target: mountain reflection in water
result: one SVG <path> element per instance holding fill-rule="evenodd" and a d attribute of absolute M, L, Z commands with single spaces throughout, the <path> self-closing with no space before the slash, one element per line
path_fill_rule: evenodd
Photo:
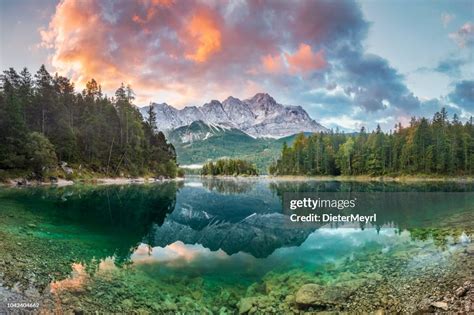
<path fill-rule="evenodd" d="M 235 312 L 240 299 L 250 292 L 255 295 L 264 294 L 268 288 L 278 287 L 282 296 L 294 294 L 301 284 L 311 282 L 332 283 L 354 278 L 356 282 L 378 279 L 380 286 L 389 283 L 382 278 L 389 274 L 395 278 L 417 276 L 424 270 L 433 270 L 427 277 L 439 277 L 438 272 L 451 272 L 447 266 L 453 265 L 449 254 L 470 242 L 474 217 L 474 184 L 416 183 L 411 184 L 370 182 L 366 183 L 321 181 L 285 181 L 266 178 L 229 179 L 212 179 L 192 177 L 185 180 L 141 185 L 107 186 L 75 185 L 68 187 L 30 187 L 19 189 L 0 188 L 0 271 L 3 275 L 1 286 L 18 287 L 26 292 L 28 288 L 35 287 L 41 292 L 50 287 L 49 292 L 71 311 L 81 305 L 91 312 L 98 306 L 111 312 L 123 312 L 142 307 L 155 312 L 171 312 L 180 309 L 205 312 L 209 305 Z M 284 195 L 289 192 L 349 193 L 353 195 L 365 192 L 364 199 L 379 203 L 376 225 L 295 225 L 290 223 L 283 206 Z M 419 202 L 415 193 L 434 192 L 428 205 Z M 393 192 L 407 192 L 410 204 L 389 196 Z M 54 302 L 47 310 L 61 311 Z M 116 300 L 125 300 L 122 304 L 116 305 Z M 268 300 L 268 304 L 275 305 L 276 301 Z"/>
<path fill-rule="evenodd" d="M 223 252 L 230 255 L 242 252 L 258 258 L 267 257 L 279 248 L 300 246 L 319 226 L 303 227 L 289 224 L 288 217 L 283 213 L 282 196 L 284 192 L 378 192 L 411 191 L 463 192 L 472 197 L 473 184 L 420 183 L 408 184 L 373 182 L 368 183 L 319 181 L 274 181 L 270 179 L 213 179 L 192 177 L 183 182 L 168 182 L 159 184 L 118 186 L 75 186 L 59 188 L 33 188 L 3 190 L 0 196 L 5 200 L 10 199 L 22 204 L 29 211 L 51 222 L 55 229 L 48 232 L 64 236 L 76 229 L 84 230 L 91 235 L 106 236 L 107 241 L 100 245 L 98 257 L 116 257 L 117 261 L 127 261 L 135 249 L 141 244 L 146 244 L 152 248 L 168 248 L 177 244 L 196 244 L 212 251 Z M 410 228 L 407 223 L 430 220 L 437 224 L 446 223 L 450 218 L 459 226 L 453 204 L 436 209 L 424 209 L 416 211 L 408 209 L 387 210 L 377 214 L 380 222 L 376 227 L 379 231 L 384 225 L 402 229 Z M 64 231 L 63 226 L 74 227 L 69 231 Z M 474 209 L 470 208 L 468 215 L 472 215 Z M 88 238 L 83 232 L 79 237 Z M 467 214 L 461 213 L 464 221 Z"/>

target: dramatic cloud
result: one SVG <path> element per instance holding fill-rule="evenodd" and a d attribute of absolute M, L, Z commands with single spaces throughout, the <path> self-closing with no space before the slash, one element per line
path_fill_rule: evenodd
<path fill-rule="evenodd" d="M 324 54 L 322 50 L 318 51 L 317 53 L 313 53 L 311 46 L 304 44 L 300 44 L 299 49 L 293 54 L 285 54 L 287 61 L 289 65 L 290 72 L 295 74 L 298 73 L 310 73 L 317 70 L 322 69 L 326 66 L 326 62 L 324 58 Z"/>
<path fill-rule="evenodd" d="M 270 1 L 146 0 L 97 1 L 93 0 L 64 0 L 59 3 L 47 28 L 41 30 L 42 45 L 51 51 L 51 65 L 61 74 L 70 76 L 81 87 L 92 77 L 100 82 L 105 90 L 111 93 L 123 82 L 131 84 L 138 96 L 137 103 L 143 106 L 150 101 L 167 102 L 176 106 L 199 105 L 211 99 L 223 99 L 230 95 L 243 98 L 262 91 L 270 93 L 279 101 L 301 105 L 327 114 L 328 122 L 336 107 L 341 112 L 339 101 L 347 106 L 345 126 L 359 127 L 360 119 L 353 116 L 366 114 L 372 117 L 396 117 L 401 113 L 419 110 L 421 103 L 405 85 L 403 76 L 382 57 L 365 53 L 364 41 L 367 37 L 369 24 L 364 18 L 359 4 L 354 1 L 297 1 L 275 0 Z M 464 47 L 471 43 L 472 24 L 467 24 L 451 37 Z"/>
<path fill-rule="evenodd" d="M 390 66 L 386 60 L 376 55 L 364 54 L 357 52 L 344 53 L 341 62 L 346 70 L 338 81 L 344 83 L 346 92 L 353 97 L 354 103 L 361 106 L 368 111 L 374 111 L 386 109 L 390 107 L 395 107 L 407 110 L 416 110 L 420 103 L 417 97 L 414 96 L 405 85 L 403 76 Z"/>
<path fill-rule="evenodd" d="M 440 61 L 436 67 L 433 70 L 437 72 L 446 74 L 453 77 L 457 77 L 460 76 L 461 72 L 461 67 L 468 63 L 468 60 L 462 58 L 456 57 L 450 57 L 448 58 Z"/>
<path fill-rule="evenodd" d="M 187 31 L 191 37 L 187 42 L 191 42 L 191 46 L 196 46 L 191 48 L 191 52 L 185 55 L 185 57 L 199 63 L 205 62 L 213 54 L 221 50 L 221 33 L 212 18 L 207 17 L 200 15 L 194 15 L 191 20 L 191 21 L 187 27 Z"/>
<path fill-rule="evenodd" d="M 473 24 L 469 22 L 463 25 L 460 29 L 455 32 L 450 34 L 449 37 L 456 42 L 457 45 L 462 48 L 469 47 L 474 45 L 474 24 Z"/>
<path fill-rule="evenodd" d="M 321 50 L 315 53 L 314 53 L 309 45 L 302 43 L 297 50 L 293 54 L 287 53 L 280 55 L 273 56 L 271 55 L 267 55 L 262 58 L 263 67 L 265 71 L 275 74 L 281 74 L 283 73 L 295 75 L 301 75 L 303 76 L 325 68 L 327 64 L 324 57 L 324 52 Z"/>
<path fill-rule="evenodd" d="M 461 107 L 470 113 L 470 115 L 474 115 L 474 81 L 470 80 L 464 80 L 459 82 L 455 85 L 454 89 L 448 96 L 449 101 Z"/>
<path fill-rule="evenodd" d="M 276 74 L 277 73 L 282 73 L 287 70 L 284 61 L 284 60 L 281 56 L 277 56 L 267 55 L 262 58 L 262 61 L 264 68 L 267 72 Z"/>

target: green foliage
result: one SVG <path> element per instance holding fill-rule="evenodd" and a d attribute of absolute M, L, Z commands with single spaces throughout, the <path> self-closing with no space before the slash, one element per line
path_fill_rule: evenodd
<path fill-rule="evenodd" d="M 181 178 L 185 176 L 185 170 L 182 168 L 178 168 L 177 173 L 177 177 L 181 177 Z"/>
<path fill-rule="evenodd" d="M 215 162 L 211 162 L 204 164 L 201 171 L 201 175 L 210 175 L 214 176 L 218 175 L 237 176 L 241 175 L 248 176 L 259 176 L 255 165 L 251 163 L 244 160 L 238 159 L 220 159 Z"/>
<path fill-rule="evenodd" d="M 28 164 L 35 173 L 36 174 L 42 177 L 46 171 L 55 168 L 57 165 L 57 159 L 54 147 L 48 139 L 40 133 L 36 132 L 31 132 L 28 137 L 28 140 L 25 146 L 26 150 L 26 154 L 28 159 Z"/>
<path fill-rule="evenodd" d="M 404 128 L 399 124 L 395 126 L 395 133 L 383 133 L 378 125 L 377 131 L 367 134 L 364 127 L 358 135 L 347 135 L 339 133 L 315 134 L 309 136 L 299 135 L 291 146 L 283 145 L 280 158 L 268 168 L 271 175 L 387 175 L 422 174 L 447 176 L 452 175 L 474 175 L 474 127 L 472 119 L 462 125 L 455 114 L 451 122 L 447 118 L 447 111 L 443 108 L 440 112 L 436 113 L 431 121 L 425 118 L 417 119 L 413 118 L 409 127 Z"/>
<path fill-rule="evenodd" d="M 114 98 L 109 98 L 102 93 L 101 86 L 92 78 L 81 93 L 75 93 L 73 84 L 67 78 L 57 75 L 51 76 L 43 65 L 33 77 L 25 67 L 19 75 L 12 67 L 0 76 L 0 169 L 7 170 L 12 173 L 21 170 L 37 172 L 51 166 L 58 161 L 64 161 L 74 165 L 80 165 L 85 170 L 110 176 L 125 175 L 150 175 L 175 177 L 177 170 L 175 149 L 166 140 L 162 133 L 157 133 L 154 127 L 143 121 L 138 109 L 133 105 L 134 94 L 131 88 L 122 84 L 116 92 Z"/>

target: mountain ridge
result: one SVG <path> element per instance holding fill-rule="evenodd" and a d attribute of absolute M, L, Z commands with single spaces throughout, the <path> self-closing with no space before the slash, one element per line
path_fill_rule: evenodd
<path fill-rule="evenodd" d="M 273 138 L 280 138 L 303 132 L 327 132 L 329 130 L 311 118 L 301 106 L 287 105 L 278 104 L 273 97 L 266 93 L 258 93 L 250 99 L 241 100 L 232 96 L 227 97 L 223 102 L 217 100 L 213 100 L 201 106 L 187 106 L 182 109 L 178 109 L 166 103 L 158 104 L 154 103 L 139 109 L 145 119 L 148 117 L 147 111 L 152 105 L 157 117 L 157 129 L 166 133 L 178 128 L 189 125 L 196 121 L 201 121 L 206 124 L 238 129 L 247 134 L 253 137 L 260 138 L 266 137 Z"/>

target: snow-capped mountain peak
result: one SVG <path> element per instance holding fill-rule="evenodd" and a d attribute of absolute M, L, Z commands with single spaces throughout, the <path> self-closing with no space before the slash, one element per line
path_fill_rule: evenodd
<path fill-rule="evenodd" d="M 179 127 L 188 125 L 198 120 L 210 125 L 219 125 L 227 127 L 239 129 L 253 137 L 271 137 L 278 138 L 287 136 L 302 132 L 326 132 L 328 129 L 322 126 L 311 118 L 301 106 L 285 106 L 277 103 L 273 97 L 266 93 L 259 93 L 251 98 L 243 100 L 230 96 L 222 103 L 214 99 L 200 107 L 193 106 L 189 106 L 179 110 L 165 103 L 159 104 L 150 104 L 157 115 L 157 128 L 162 131 L 168 132 Z M 146 119 L 149 106 L 141 107 L 140 111 Z"/>

